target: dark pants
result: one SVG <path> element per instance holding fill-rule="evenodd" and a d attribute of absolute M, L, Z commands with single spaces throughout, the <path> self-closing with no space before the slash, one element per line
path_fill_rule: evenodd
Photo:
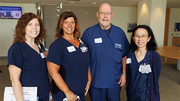
<path fill-rule="evenodd" d="M 111 88 L 98 88 L 91 86 L 89 92 L 91 99 L 91 101 L 105 101 L 106 98 L 107 100 L 108 101 L 120 101 L 120 92 L 121 88 L 119 86 L 118 84 L 118 86 Z"/>
<path fill-rule="evenodd" d="M 42 98 L 37 99 L 39 100 L 37 101 L 49 101 L 49 96 L 46 97 L 42 99 Z"/>

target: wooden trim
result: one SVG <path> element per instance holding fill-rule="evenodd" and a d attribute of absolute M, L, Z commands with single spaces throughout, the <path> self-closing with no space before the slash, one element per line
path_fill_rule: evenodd
<path fill-rule="evenodd" d="M 172 45 L 176 46 L 180 46 L 180 37 L 173 37 Z"/>
<path fill-rule="evenodd" d="M 167 7 L 166 12 L 165 25 L 164 38 L 164 46 L 167 46 L 168 44 L 168 37 L 169 27 L 169 23 L 170 13 L 170 9 L 168 8 Z"/>

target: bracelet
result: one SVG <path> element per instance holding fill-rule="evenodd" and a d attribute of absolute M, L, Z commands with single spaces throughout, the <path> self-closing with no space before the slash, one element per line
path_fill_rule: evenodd
<path fill-rule="evenodd" d="M 126 72 L 121 73 L 124 74 L 126 74 Z"/>

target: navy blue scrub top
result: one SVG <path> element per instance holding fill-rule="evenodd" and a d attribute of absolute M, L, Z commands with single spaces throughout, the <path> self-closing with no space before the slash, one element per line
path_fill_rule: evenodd
<path fill-rule="evenodd" d="M 40 99 L 47 98 L 48 98 L 49 94 L 49 84 L 48 73 L 47 69 L 46 62 L 45 58 L 41 58 L 41 55 L 39 54 L 26 43 L 27 42 L 22 43 L 16 42 L 10 48 L 8 52 L 8 65 L 14 65 L 21 69 L 22 70 L 21 73 L 20 80 L 23 87 L 38 87 L 38 95 Z M 39 48 L 40 53 L 42 53 L 42 49 L 44 48 Z M 48 101 L 48 99 L 44 99 L 46 100 L 41 100 L 44 101 Z"/>
<path fill-rule="evenodd" d="M 109 30 L 105 30 L 110 34 L 107 35 L 105 31 L 101 28 L 99 24 L 97 24 L 87 29 L 84 33 L 82 37 L 82 39 L 86 45 L 87 45 L 91 56 L 90 60 L 91 78 L 92 76 L 91 86 L 98 88 L 110 88 L 118 86 L 118 83 L 122 73 L 122 63 L 121 59 L 125 56 L 126 56 L 129 51 L 129 43 L 123 30 L 120 28 L 111 24 L 111 28 Z"/>
<path fill-rule="evenodd" d="M 48 55 L 46 60 L 56 64 L 60 66 L 60 72 L 59 72 L 63 78 L 65 82 L 71 91 L 76 94 L 81 94 L 85 92 L 85 88 L 88 80 L 88 68 L 90 59 L 89 58 L 89 54 L 88 50 L 83 52 L 82 52 L 80 48 L 85 44 L 80 43 L 79 47 L 78 48 L 73 45 L 69 42 L 63 38 L 60 38 L 58 39 L 52 43 L 49 49 Z M 61 95 L 59 96 L 64 96 L 64 93 L 60 90 L 56 87 L 55 83 L 52 80 L 52 93 L 62 92 L 57 94 Z M 58 91 L 54 91 L 57 90 L 58 89 Z"/>
<path fill-rule="evenodd" d="M 131 57 L 130 55 L 131 60 L 131 64 L 130 64 L 129 68 L 125 68 L 127 69 L 127 85 L 126 89 L 127 93 L 127 101 L 145 101 L 146 93 L 147 85 L 148 75 L 147 73 L 143 73 L 143 75 L 140 71 L 139 73 L 139 66 L 142 64 L 146 63 L 146 65 L 150 64 L 151 55 L 151 51 L 147 51 L 147 52 L 144 59 L 142 61 L 138 62 L 135 55 L 135 51 L 131 52 Z"/>

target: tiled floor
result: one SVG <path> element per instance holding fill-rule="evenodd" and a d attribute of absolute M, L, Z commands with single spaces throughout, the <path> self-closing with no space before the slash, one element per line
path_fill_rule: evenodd
<path fill-rule="evenodd" d="M 180 101 L 180 71 L 177 71 L 176 66 L 177 60 L 170 59 L 169 58 L 167 63 L 164 63 L 164 59 L 162 57 L 162 68 L 160 80 L 159 79 L 160 91 L 161 101 Z M 4 87 L 7 86 L 11 86 L 10 79 L 9 80 L 9 75 L 6 64 L 7 62 L 6 60 L 2 60 L 1 58 L 0 63 L 0 70 L 2 70 L 2 73 L 0 73 L 0 101 L 3 101 L 4 91 Z M 121 101 L 126 101 L 126 94 L 124 86 L 121 91 Z M 86 101 L 90 101 L 90 99 L 88 95 L 86 98 Z"/>

